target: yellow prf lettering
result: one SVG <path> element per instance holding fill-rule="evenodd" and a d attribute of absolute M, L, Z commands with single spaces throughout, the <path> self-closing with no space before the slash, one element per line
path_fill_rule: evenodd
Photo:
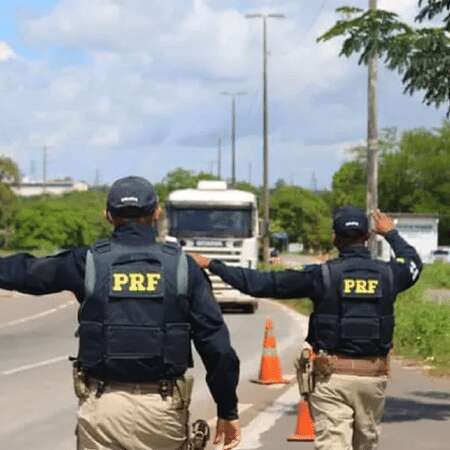
<path fill-rule="evenodd" d="M 161 278 L 161 274 L 157 273 L 147 273 L 147 290 L 148 292 L 152 292 L 156 291 L 156 289 Z"/>
<path fill-rule="evenodd" d="M 351 293 L 355 286 L 355 280 L 353 279 L 344 279 L 344 293 L 348 294 Z"/>
<path fill-rule="evenodd" d="M 144 292 L 146 291 L 145 282 L 145 276 L 141 273 L 130 273 L 129 276 L 130 281 L 129 284 L 129 291 L 132 292 Z"/>
<path fill-rule="evenodd" d="M 368 281 L 368 292 L 369 294 L 373 294 L 375 293 L 378 286 L 379 282 L 378 280 L 370 279 Z"/>
<path fill-rule="evenodd" d="M 366 288 L 367 284 L 366 280 L 358 279 L 356 281 L 356 286 L 355 293 L 360 294 L 364 294 L 368 293 Z"/>
<path fill-rule="evenodd" d="M 123 291 L 123 287 L 127 284 L 129 279 L 127 274 L 123 273 L 114 273 L 113 276 L 113 291 L 119 292 Z"/>

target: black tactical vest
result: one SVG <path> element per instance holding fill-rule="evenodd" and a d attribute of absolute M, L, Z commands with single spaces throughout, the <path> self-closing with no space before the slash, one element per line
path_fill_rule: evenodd
<path fill-rule="evenodd" d="M 154 244 L 146 248 L 123 245 L 110 240 L 97 242 L 87 253 L 85 286 L 86 296 L 79 312 L 79 363 L 88 373 L 99 379 L 129 382 L 146 382 L 181 376 L 192 363 L 190 340 L 190 325 L 188 321 L 187 276 L 188 270 L 186 257 L 177 246 Z"/>
<path fill-rule="evenodd" d="M 394 327 L 394 318 L 393 307 L 395 299 L 395 293 L 393 289 L 393 276 L 391 267 L 385 263 L 368 259 L 355 257 L 346 259 L 337 259 L 322 265 L 322 274 L 324 290 L 323 298 L 316 300 L 314 306 L 314 311 L 310 319 L 310 328 L 308 340 L 316 351 L 325 350 L 331 353 L 337 353 L 355 356 L 379 356 L 386 355 L 392 347 L 392 342 Z"/>

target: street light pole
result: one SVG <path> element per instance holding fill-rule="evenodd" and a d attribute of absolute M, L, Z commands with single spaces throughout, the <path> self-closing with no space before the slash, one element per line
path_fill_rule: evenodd
<path fill-rule="evenodd" d="M 233 94 L 232 99 L 232 120 L 231 118 L 232 123 L 231 132 L 232 154 L 232 186 L 234 186 L 236 182 L 236 98 Z"/>
<path fill-rule="evenodd" d="M 263 228 L 262 232 L 263 238 L 263 261 L 268 264 L 270 257 L 269 251 L 270 243 L 270 202 L 269 179 L 269 143 L 268 139 L 269 131 L 268 102 L 268 80 L 267 67 L 268 63 L 267 34 L 267 19 L 281 19 L 286 17 L 282 14 L 264 14 L 259 13 L 255 14 L 249 14 L 245 17 L 249 19 L 257 18 L 262 19 L 263 25 Z"/>
<path fill-rule="evenodd" d="M 222 176 L 222 140 L 220 137 L 218 140 L 218 153 L 217 158 L 218 156 L 217 167 L 217 176 L 220 180 Z"/>
<path fill-rule="evenodd" d="M 246 92 L 222 92 L 222 95 L 225 95 L 231 97 L 231 153 L 232 157 L 231 166 L 232 170 L 231 181 L 232 186 L 234 186 L 236 182 L 236 97 L 246 95 Z"/>
<path fill-rule="evenodd" d="M 47 193 L 47 178 L 48 158 L 48 147 L 46 144 L 43 148 L 42 169 L 42 183 L 43 187 L 42 189 L 42 193 L 45 194 Z"/>
<path fill-rule="evenodd" d="M 376 51 L 372 51 L 368 65 L 368 150 L 368 161 L 367 168 L 368 172 L 367 181 L 367 193 L 366 204 L 368 213 L 378 208 L 378 149 L 379 145 L 378 140 L 378 116 L 377 93 L 378 71 L 378 55 Z M 369 247 L 372 257 L 377 257 L 377 243 L 375 235 L 369 239 Z M 369 9 L 374 12 L 377 8 L 377 0 L 369 0 Z"/>

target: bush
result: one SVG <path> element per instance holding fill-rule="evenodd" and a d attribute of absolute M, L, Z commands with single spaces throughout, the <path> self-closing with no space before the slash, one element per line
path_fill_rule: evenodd
<path fill-rule="evenodd" d="M 36 249 L 49 250 L 88 245 L 99 239 L 108 235 L 111 228 L 103 217 L 106 199 L 105 193 L 97 191 L 72 193 L 59 197 L 40 197 L 20 200 L 13 223 L 13 233 L 11 243 L 12 247 L 18 249 L 32 250 Z"/>

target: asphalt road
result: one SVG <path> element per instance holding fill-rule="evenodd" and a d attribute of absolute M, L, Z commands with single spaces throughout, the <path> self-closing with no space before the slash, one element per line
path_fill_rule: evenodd
<path fill-rule="evenodd" d="M 72 392 L 71 369 L 66 356 L 76 353 L 76 339 L 72 336 L 76 325 L 76 305 L 69 293 L 40 298 L 0 292 L 0 450 L 74 450 L 74 435 L 76 401 Z M 288 378 L 293 376 L 292 362 L 306 332 L 306 320 L 286 308 L 263 300 L 256 315 L 226 314 L 233 341 L 241 360 L 241 380 L 239 392 L 243 439 L 241 449 L 262 449 L 280 450 L 296 448 L 313 449 L 312 444 L 286 443 L 286 437 L 294 431 L 296 419 L 296 406 L 299 399 L 296 384 L 266 387 L 249 382 L 257 375 L 265 320 L 268 316 L 273 319 L 284 372 Z M 450 383 L 445 380 L 433 379 L 423 375 L 420 370 L 395 367 L 389 390 L 381 449 L 391 450 L 442 450 L 450 448 Z M 194 373 L 196 381 L 191 411 L 193 419 L 200 417 L 213 421 L 215 413 L 213 404 L 204 381 L 204 371 L 197 357 Z"/>

